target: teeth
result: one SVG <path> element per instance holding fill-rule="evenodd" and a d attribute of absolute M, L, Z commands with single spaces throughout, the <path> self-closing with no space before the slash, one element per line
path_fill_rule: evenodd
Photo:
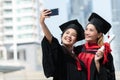
<path fill-rule="evenodd" d="M 68 37 L 65 37 L 65 40 L 69 42 L 72 40 Z"/>
<path fill-rule="evenodd" d="M 64 38 L 67 40 L 69 40 L 69 38 Z"/>
<path fill-rule="evenodd" d="M 70 42 L 69 38 L 68 40 L 67 38 L 66 41 Z"/>

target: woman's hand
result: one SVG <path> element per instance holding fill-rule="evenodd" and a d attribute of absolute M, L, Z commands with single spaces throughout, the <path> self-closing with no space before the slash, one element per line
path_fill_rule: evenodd
<path fill-rule="evenodd" d="M 99 60 L 103 57 L 104 51 L 100 50 L 98 50 L 95 55 L 95 61 L 99 62 Z"/>
<path fill-rule="evenodd" d="M 51 14 L 51 11 L 47 9 L 45 9 L 41 11 L 40 18 L 40 23 L 43 23 L 45 19 L 46 18 L 50 17 L 47 15 Z"/>
<path fill-rule="evenodd" d="M 99 60 L 103 57 L 104 51 L 100 50 L 98 50 L 95 55 L 95 58 L 94 59 L 97 70 L 99 73 L 100 65 Z"/>

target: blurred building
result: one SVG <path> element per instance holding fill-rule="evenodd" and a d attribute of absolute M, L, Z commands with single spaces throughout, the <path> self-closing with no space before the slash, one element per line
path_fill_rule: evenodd
<path fill-rule="evenodd" d="M 37 0 L 0 0 L 0 72 L 8 72 L 23 69 L 23 68 L 35 70 L 41 70 L 41 63 L 40 58 L 41 56 L 40 51 L 41 53 L 40 43 L 41 39 L 42 39 L 40 34 L 39 19 L 40 8 L 42 8 L 42 3 Z"/>
<path fill-rule="evenodd" d="M 86 0 L 78 0 L 72 1 L 74 0 L 70 0 L 69 5 L 70 3 L 69 7 L 70 5 L 69 10 L 70 10 L 69 13 L 69 19 L 78 19 L 81 24 L 84 25 L 84 13 L 83 9 L 84 11 L 84 6 L 85 2 L 84 1 Z"/>
<path fill-rule="evenodd" d="M 120 39 L 120 35 L 119 37 L 120 33 L 120 30 L 119 32 L 120 28 L 120 7 L 119 9 L 120 5 L 119 6 L 120 1 L 118 0 L 113 0 L 115 1 L 111 0 L 111 3 L 112 7 L 111 5 L 112 9 L 112 15 L 113 29 L 112 28 L 113 32 L 115 35 L 116 36 L 112 44 L 113 46 L 112 45 L 113 51 L 113 53 L 115 57 L 114 59 L 116 60 L 114 61 L 116 65 L 115 68 L 116 66 L 116 71 L 120 71 L 120 63 L 119 65 L 120 61 L 119 60 L 120 56 L 119 51 L 120 53 L 120 41 L 119 43 Z"/>

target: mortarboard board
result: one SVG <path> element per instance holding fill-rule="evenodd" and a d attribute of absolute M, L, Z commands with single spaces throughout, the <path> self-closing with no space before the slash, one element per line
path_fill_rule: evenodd
<path fill-rule="evenodd" d="M 66 29 L 71 28 L 75 29 L 77 32 L 77 41 L 85 39 L 84 38 L 84 30 L 80 23 L 79 23 L 77 19 L 73 20 L 72 20 L 62 24 L 62 25 L 59 26 L 62 32 L 64 32 Z"/>
<path fill-rule="evenodd" d="M 111 24 L 107 22 L 107 21 L 97 14 L 96 13 L 92 13 L 88 20 L 89 22 L 95 26 L 98 31 L 104 33 L 105 34 L 110 30 L 111 26 Z"/>

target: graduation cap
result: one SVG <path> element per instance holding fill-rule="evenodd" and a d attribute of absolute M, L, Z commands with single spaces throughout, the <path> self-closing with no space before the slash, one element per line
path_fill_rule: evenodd
<path fill-rule="evenodd" d="M 59 26 L 62 32 L 64 33 L 65 30 L 69 28 L 72 28 L 76 30 L 77 32 L 77 41 L 85 39 L 84 38 L 84 30 L 80 23 L 79 23 L 77 19 L 73 20 L 72 20 L 62 24 L 62 25 Z"/>
<path fill-rule="evenodd" d="M 100 32 L 101 32 L 105 34 L 110 30 L 111 26 L 111 24 L 107 22 L 107 21 L 97 14 L 96 13 L 92 13 L 88 20 L 89 22 L 95 26 L 99 33 Z"/>

